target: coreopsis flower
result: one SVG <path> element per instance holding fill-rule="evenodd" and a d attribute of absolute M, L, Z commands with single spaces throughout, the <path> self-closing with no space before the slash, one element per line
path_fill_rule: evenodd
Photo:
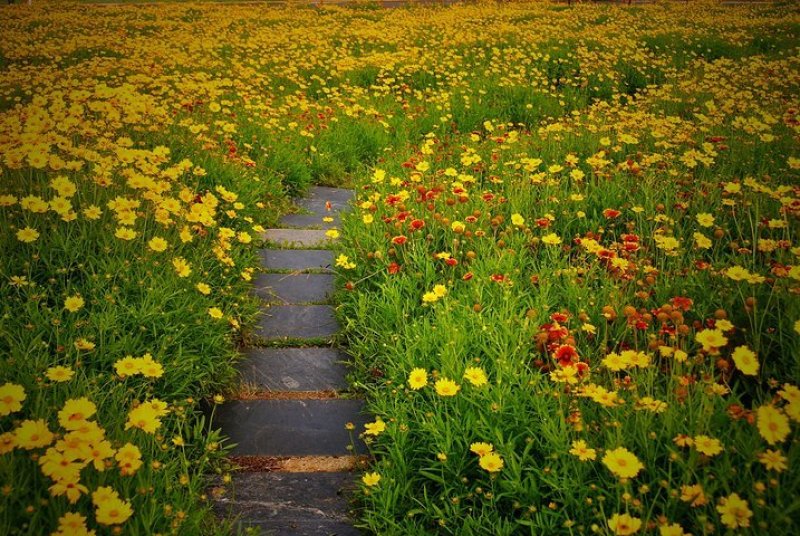
<path fill-rule="evenodd" d="M 69 367 L 61 366 L 55 366 L 47 369 L 44 375 L 50 380 L 56 382 L 64 382 L 69 381 L 73 377 L 75 373 L 73 369 Z"/>
<path fill-rule="evenodd" d="M 41 236 L 37 230 L 30 227 L 26 227 L 17 231 L 16 236 L 17 240 L 26 243 L 31 243 L 36 241 Z"/>
<path fill-rule="evenodd" d="M 453 381 L 447 378 L 441 378 L 435 382 L 434 386 L 436 391 L 438 395 L 445 397 L 449 397 L 454 396 L 459 392 L 460 386 Z"/>
<path fill-rule="evenodd" d="M 85 303 L 84 299 L 79 295 L 74 295 L 69 297 L 65 300 L 64 307 L 67 311 L 74 313 L 84 307 Z"/>
<path fill-rule="evenodd" d="M 43 419 L 36 420 L 24 420 L 15 431 L 15 442 L 16 446 L 29 450 L 44 447 L 50 445 L 54 439 L 54 435 L 48 428 L 46 421 Z"/>
<path fill-rule="evenodd" d="M 20 385 L 8 382 L 0 386 L 0 417 L 1 417 L 20 410 L 22 407 L 22 403 L 26 398 L 26 394 L 24 388 Z"/>
<path fill-rule="evenodd" d="M 133 513 L 130 503 L 116 497 L 104 501 L 97 506 L 95 514 L 95 518 L 99 524 L 108 526 L 115 525 L 119 525 L 127 521 Z"/>
<path fill-rule="evenodd" d="M 734 530 L 741 528 L 748 528 L 750 525 L 750 519 L 753 515 L 746 500 L 742 499 L 737 493 L 732 493 L 728 496 L 720 499 L 718 506 L 716 508 L 720 515 L 722 523 L 728 528 Z"/>
<path fill-rule="evenodd" d="M 771 445 L 778 443 L 783 442 L 789 434 L 790 430 L 788 419 L 780 409 L 770 405 L 763 405 L 757 411 L 757 425 L 760 435 Z"/>
<path fill-rule="evenodd" d="M 127 443 L 117 450 L 115 457 L 121 473 L 124 476 L 131 476 L 143 465 L 141 454 L 141 452 L 138 447 L 130 443 Z"/>
<path fill-rule="evenodd" d="M 511 220 L 512 224 L 518 227 L 520 227 L 524 226 L 525 222 L 525 218 L 521 215 L 517 213 L 513 214 L 512 213 Z"/>
<path fill-rule="evenodd" d="M 785 457 L 782 452 L 778 450 L 766 449 L 763 453 L 759 454 L 758 459 L 764 465 L 767 470 L 773 470 L 777 472 L 782 472 L 788 468 L 786 455 Z"/>
<path fill-rule="evenodd" d="M 188 277 L 192 271 L 190 263 L 182 257 L 177 257 L 172 260 L 173 266 L 177 275 L 183 278 Z"/>
<path fill-rule="evenodd" d="M 644 467 L 635 455 L 622 446 L 615 449 L 606 451 L 602 461 L 605 466 L 616 476 L 620 478 L 634 478 Z"/>
<path fill-rule="evenodd" d="M 66 401 L 63 407 L 58 413 L 58 421 L 61 426 L 68 430 L 73 430 L 81 426 L 83 422 L 89 419 L 96 413 L 97 409 L 95 404 L 85 397 L 74 399 L 70 399 Z"/>
<path fill-rule="evenodd" d="M 746 346 L 738 346 L 732 354 L 732 358 L 736 367 L 745 375 L 757 375 L 759 368 L 759 363 L 756 354 Z"/>
<path fill-rule="evenodd" d="M 53 534 L 56 536 L 93 536 L 96 534 L 94 530 L 89 530 L 86 524 L 87 518 L 78 513 L 68 512 L 59 518 L 59 523 L 57 531 Z"/>
<path fill-rule="evenodd" d="M 491 473 L 499 472 L 503 468 L 504 462 L 501 456 L 494 452 L 491 452 L 479 457 L 479 463 L 480 467 L 487 471 Z"/>
<path fill-rule="evenodd" d="M 704 435 L 698 435 L 694 437 L 694 446 L 697 451 L 709 457 L 715 456 L 723 451 L 722 443 L 717 439 Z"/>
<path fill-rule="evenodd" d="M 379 435 L 386 430 L 386 425 L 384 421 L 380 418 L 376 418 L 374 422 L 365 424 L 365 433 L 369 435 L 375 436 Z"/>
<path fill-rule="evenodd" d="M 488 383 L 488 379 L 486 373 L 483 369 L 476 367 L 467 367 L 463 376 L 468 382 L 474 386 L 479 387 L 484 385 Z"/>
<path fill-rule="evenodd" d="M 620 514 L 616 513 L 607 520 L 608 527 L 616 536 L 625 536 L 637 533 L 642 525 L 641 519 L 633 517 L 626 513 Z"/>
<path fill-rule="evenodd" d="M 553 246 L 558 245 L 562 243 L 562 239 L 555 233 L 549 233 L 541 238 L 542 243 Z"/>
<path fill-rule="evenodd" d="M 216 307 L 212 307 L 208 309 L 208 315 L 215 319 L 219 319 L 223 318 L 224 314 L 220 308 Z"/>
<path fill-rule="evenodd" d="M 381 475 L 376 472 L 365 473 L 362 477 L 362 481 L 366 486 L 371 487 L 375 486 L 379 483 L 381 479 Z"/>
<path fill-rule="evenodd" d="M 722 331 L 717 329 L 707 329 L 697 333 L 695 337 L 698 343 L 700 343 L 705 351 L 713 352 L 727 344 L 729 340 L 724 335 Z"/>
<path fill-rule="evenodd" d="M 470 445 L 470 451 L 477 455 L 481 457 L 493 452 L 494 448 L 491 443 L 479 442 L 475 442 Z"/>
<path fill-rule="evenodd" d="M 572 442 L 572 444 L 569 453 L 575 456 L 581 461 L 595 460 L 597 454 L 595 449 L 588 447 L 588 446 L 585 440 L 576 440 Z"/>
<path fill-rule="evenodd" d="M 208 284 L 201 282 L 200 282 L 195 285 L 195 287 L 198 291 L 199 292 L 204 295 L 209 295 L 211 292 L 211 288 Z"/>
<path fill-rule="evenodd" d="M 426 370 L 421 368 L 414 368 L 410 373 L 408 379 L 408 383 L 410 388 L 414 390 L 418 390 L 426 386 L 428 381 L 428 374 Z"/>

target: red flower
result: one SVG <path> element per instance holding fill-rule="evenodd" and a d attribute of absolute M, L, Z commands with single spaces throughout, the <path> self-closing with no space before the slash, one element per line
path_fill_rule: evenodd
<path fill-rule="evenodd" d="M 578 361 L 579 359 L 578 352 L 573 346 L 569 345 L 560 345 L 555 351 L 553 355 L 554 359 L 558 362 L 560 366 L 564 367 Z"/>
<path fill-rule="evenodd" d="M 464 281 L 468 281 L 472 279 L 474 276 L 475 275 L 471 272 L 468 272 L 462 276 L 462 280 Z"/>
<path fill-rule="evenodd" d="M 505 276 L 502 274 L 494 274 L 491 276 L 491 280 L 498 283 L 502 282 L 505 280 Z"/>
<path fill-rule="evenodd" d="M 674 297 L 670 300 L 673 307 L 677 308 L 685 312 L 691 309 L 693 305 L 693 301 L 691 298 L 678 296 Z"/>
<path fill-rule="evenodd" d="M 551 220 L 548 218 L 539 218 L 535 220 L 534 220 L 536 225 L 541 228 L 547 228 L 551 225 Z"/>
<path fill-rule="evenodd" d="M 445 263 L 449 266 L 453 267 L 457 265 L 458 263 L 458 261 L 454 258 L 449 258 L 445 260 Z"/>
<path fill-rule="evenodd" d="M 424 220 L 418 219 L 414 219 L 413 221 L 412 219 L 410 226 L 412 230 L 417 230 L 422 229 L 425 225 L 425 224 Z"/>
<path fill-rule="evenodd" d="M 392 262 L 387 268 L 389 273 L 393 275 L 398 273 L 401 269 L 401 267 L 398 263 L 394 262 Z"/>
<path fill-rule="evenodd" d="M 551 314 L 550 318 L 553 322 L 561 324 L 567 322 L 569 318 L 569 315 L 565 313 L 557 312 L 552 314 Z"/>
<path fill-rule="evenodd" d="M 406 243 L 408 237 L 401 235 L 392 238 L 392 243 L 396 245 L 402 245 Z"/>
<path fill-rule="evenodd" d="M 612 219 L 617 218 L 621 213 L 620 211 L 613 209 L 606 209 L 602 211 L 605 218 Z"/>

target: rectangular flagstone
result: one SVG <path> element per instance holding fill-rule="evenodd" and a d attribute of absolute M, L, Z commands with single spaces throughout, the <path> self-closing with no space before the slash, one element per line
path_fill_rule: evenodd
<path fill-rule="evenodd" d="M 321 216 L 317 214 L 291 214 L 284 216 L 280 219 L 280 225 L 290 228 L 325 229 L 337 228 L 340 224 L 340 220 L 337 214 L 333 212 L 330 214 L 326 214 Z M 324 218 L 331 218 L 333 221 L 324 221 Z"/>
<path fill-rule="evenodd" d="M 301 271 L 327 269 L 331 269 L 333 262 L 333 253 L 329 250 L 294 250 L 264 249 L 259 251 L 262 261 L 262 266 L 268 270 L 292 270 Z"/>
<path fill-rule="evenodd" d="M 220 428 L 237 445 L 230 454 L 237 456 L 289 456 L 312 455 L 339 455 L 352 453 L 347 447 L 351 444 L 350 433 L 344 426 L 349 422 L 354 423 L 353 438 L 357 453 L 365 453 L 365 445 L 358 437 L 368 419 L 362 413 L 363 401 L 350 399 L 315 399 L 287 400 L 272 399 L 268 400 L 233 400 L 217 406 L 213 425 Z"/>
<path fill-rule="evenodd" d="M 296 204 L 305 210 L 321 217 L 328 215 L 332 215 L 347 208 L 355 196 L 355 192 L 349 189 L 345 189 L 324 187 L 313 187 L 309 191 L 307 196 L 296 201 Z M 330 204 L 330 210 L 327 208 Z"/>
<path fill-rule="evenodd" d="M 354 488 L 355 475 L 349 472 L 317 473 L 246 472 L 234 474 L 231 485 L 223 488 L 223 493 L 212 493 L 214 510 L 219 516 L 236 517 L 239 528 L 257 527 L 277 536 L 357 536 L 361 533 L 352 527 L 348 514 L 348 499 Z"/>
<path fill-rule="evenodd" d="M 336 349 L 328 347 L 307 347 L 305 348 L 252 348 L 247 351 L 246 356 L 238 365 L 242 380 L 262 391 L 338 391 L 347 389 L 345 360 L 347 356 Z"/>
<path fill-rule="evenodd" d="M 262 238 L 269 243 L 282 247 L 311 248 L 323 248 L 327 247 L 331 244 L 332 240 L 326 236 L 326 230 L 304 229 L 267 229 L 262 234 Z"/>
<path fill-rule="evenodd" d="M 263 274 L 258 276 L 254 282 L 255 292 L 257 296 L 271 303 L 295 304 L 310 303 L 325 303 L 334 292 L 334 276 L 330 274 L 300 274 Z"/>
<path fill-rule="evenodd" d="M 273 305 L 264 310 L 255 330 L 255 334 L 266 339 L 297 338 L 320 338 L 331 337 L 338 332 L 339 326 L 332 307 L 327 305 Z"/>

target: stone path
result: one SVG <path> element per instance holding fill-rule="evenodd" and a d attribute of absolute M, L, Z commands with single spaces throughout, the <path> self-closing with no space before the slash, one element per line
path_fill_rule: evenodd
<path fill-rule="evenodd" d="M 357 437 L 367 419 L 362 413 L 363 401 L 341 397 L 348 387 L 345 377 L 347 356 L 330 344 L 340 328 L 329 300 L 335 288 L 331 269 L 333 257 L 325 231 L 338 225 L 338 213 L 346 208 L 353 197 L 353 190 L 315 187 L 298 204 L 303 212 L 282 217 L 281 228 L 265 230 L 264 238 L 268 245 L 279 249 L 264 249 L 259 253 L 265 272 L 254 281 L 254 293 L 264 301 L 265 307 L 254 333 L 266 346 L 248 348 L 239 367 L 243 385 L 240 399 L 227 402 L 217 408 L 214 424 L 237 445 L 231 454 L 237 464 L 250 470 L 233 474 L 233 485 L 221 493 L 213 493 L 216 511 L 223 516 L 236 516 L 239 530 L 254 526 L 276 536 L 352 536 L 360 534 L 349 522 L 347 492 L 353 487 L 354 475 L 350 472 L 367 448 Z M 346 423 L 353 423 L 356 427 L 351 433 L 345 427 Z"/>

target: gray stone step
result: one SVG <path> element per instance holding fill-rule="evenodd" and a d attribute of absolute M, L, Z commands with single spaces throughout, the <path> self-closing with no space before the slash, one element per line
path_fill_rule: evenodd
<path fill-rule="evenodd" d="M 325 248 L 331 245 L 333 239 L 326 237 L 326 230 L 303 229 L 288 229 L 277 228 L 265 230 L 261 235 L 262 239 L 273 245 L 285 248 Z"/>
<path fill-rule="evenodd" d="M 351 526 L 348 516 L 348 501 L 354 486 L 354 474 L 345 472 L 341 473 L 239 473 L 234 475 L 231 486 L 222 494 L 212 494 L 215 512 L 221 516 L 238 516 L 237 524 L 241 530 L 250 527 L 257 527 L 277 536 L 356 536 L 361 533 Z"/>
<path fill-rule="evenodd" d="M 339 326 L 332 307 L 327 305 L 274 305 L 265 309 L 255 329 L 254 334 L 268 340 L 277 340 L 289 338 L 305 339 L 320 338 L 330 338 L 338 332 Z"/>
<path fill-rule="evenodd" d="M 243 381 L 262 391 L 318 391 L 343 390 L 347 388 L 346 375 L 346 367 L 343 361 L 347 360 L 347 355 L 333 348 L 325 347 L 309 347 L 307 348 L 254 348 L 247 350 L 245 358 L 238 366 Z"/>
<path fill-rule="evenodd" d="M 263 274 L 258 276 L 254 282 L 255 292 L 257 296 L 271 303 L 292 304 L 315 303 L 322 303 L 327 302 L 334 291 L 334 276 L 330 274 Z"/>
<path fill-rule="evenodd" d="M 354 190 L 346 189 L 323 187 L 313 187 L 309 191 L 306 197 L 297 200 L 296 203 L 299 207 L 320 217 L 338 212 L 346 209 L 355 196 Z"/>
<path fill-rule="evenodd" d="M 234 456 L 291 456 L 314 455 L 338 455 L 352 453 L 347 447 L 351 444 L 350 433 L 354 437 L 356 453 L 366 453 L 365 445 L 358 438 L 358 434 L 363 432 L 367 417 L 362 415 L 363 401 L 350 399 L 325 399 L 321 400 L 235 400 L 217 406 L 213 426 L 222 428 L 222 432 L 238 445 L 230 453 Z M 351 422 L 356 426 L 352 432 L 346 430 L 345 424 Z"/>
<path fill-rule="evenodd" d="M 294 250 L 264 249 L 259 252 L 261 258 L 263 267 L 268 270 L 292 270 L 297 271 L 320 270 L 332 269 L 333 261 L 333 253 L 329 250 Z"/>
<path fill-rule="evenodd" d="M 315 214 L 290 214 L 281 218 L 279 222 L 283 227 L 292 228 L 321 229 L 339 228 L 340 224 L 340 219 L 335 211 L 323 216 Z M 325 221 L 322 219 L 326 216 L 332 218 L 334 221 Z"/>

